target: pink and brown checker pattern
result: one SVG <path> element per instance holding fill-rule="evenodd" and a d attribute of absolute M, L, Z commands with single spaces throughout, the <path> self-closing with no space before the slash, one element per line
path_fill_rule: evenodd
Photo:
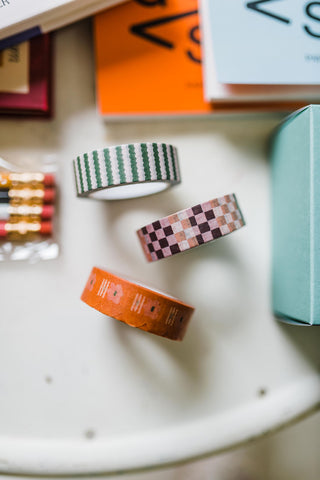
<path fill-rule="evenodd" d="M 141 228 L 137 232 L 147 260 L 150 262 L 165 258 L 200 245 L 209 242 L 243 227 L 245 223 L 234 194 L 230 194 L 192 207 L 163 218 Z"/>

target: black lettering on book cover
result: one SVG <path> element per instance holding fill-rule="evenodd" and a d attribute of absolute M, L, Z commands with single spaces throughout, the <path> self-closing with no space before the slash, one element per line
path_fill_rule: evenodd
<path fill-rule="evenodd" d="M 200 38 L 198 37 L 200 29 L 199 30 L 199 25 L 195 25 L 190 31 L 189 33 L 189 37 L 192 42 L 200 46 Z M 189 59 L 197 63 L 201 63 L 201 58 L 196 56 L 193 51 L 193 50 L 190 49 L 186 52 Z"/>
<path fill-rule="evenodd" d="M 315 1 L 317 2 L 310 2 L 310 3 L 306 5 L 305 10 L 306 15 L 312 19 L 318 22 L 320 22 L 320 1 Z M 308 25 L 304 25 L 304 30 L 311 36 L 316 38 L 320 38 L 320 24 L 316 33 L 312 28 L 311 29 Z"/>
<path fill-rule="evenodd" d="M 185 12 L 179 14 L 159 17 L 143 22 L 132 25 L 129 29 L 131 33 L 138 36 L 160 47 L 169 49 L 173 49 L 177 46 L 168 38 L 161 37 L 153 32 L 152 28 L 156 27 L 177 21 L 183 18 L 198 14 L 198 10 L 192 10 Z M 198 36 L 199 30 L 199 25 L 194 25 L 190 30 L 188 34 L 189 38 L 194 45 L 200 45 L 200 40 Z M 161 4 L 165 6 L 167 4 L 162 0 L 136 0 L 137 3 L 144 5 L 153 6 Z M 201 60 L 192 49 L 187 49 L 186 54 L 190 60 L 197 63 L 201 63 Z"/>
<path fill-rule="evenodd" d="M 136 2 L 144 6 L 150 7 L 159 6 L 166 6 L 167 4 L 167 0 L 136 0 Z"/>
<path fill-rule="evenodd" d="M 245 6 L 248 9 L 264 15 L 274 20 L 279 21 L 287 25 L 292 25 L 292 20 L 288 18 L 278 15 L 276 11 L 264 9 L 264 4 L 269 4 L 275 2 L 279 2 L 279 0 L 259 0 L 255 1 L 246 2 Z M 315 22 L 320 22 L 320 1 L 313 1 L 305 4 L 304 9 L 304 13 L 307 18 Z M 320 39 L 320 24 L 317 30 L 314 25 L 304 24 L 306 25 L 302 25 L 303 30 L 310 36 L 317 39 Z"/>
<path fill-rule="evenodd" d="M 279 0 L 260 0 L 256 1 L 253 1 L 249 2 L 248 1 L 246 5 L 248 9 L 251 9 L 255 11 L 287 24 L 291 23 L 290 19 L 285 18 L 280 16 L 275 13 L 271 12 L 260 7 L 261 3 L 262 4 L 278 1 Z"/>

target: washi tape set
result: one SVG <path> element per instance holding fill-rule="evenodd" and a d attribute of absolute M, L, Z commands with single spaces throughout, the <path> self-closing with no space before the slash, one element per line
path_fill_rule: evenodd
<path fill-rule="evenodd" d="M 171 145 L 160 143 L 138 143 L 111 147 L 78 156 L 73 162 L 74 166 L 77 196 L 108 200 L 136 198 L 160 192 L 181 182 L 177 149 Z M 170 296 L 94 267 L 82 294 L 81 299 L 90 306 L 107 315 L 134 327 L 174 340 L 182 340 L 194 309 L 195 308 Z M 188 208 L 159 219 L 138 229 L 137 233 L 146 258 L 151 263 L 194 248 L 225 236 L 243 227 L 245 223 L 234 192 Z"/>

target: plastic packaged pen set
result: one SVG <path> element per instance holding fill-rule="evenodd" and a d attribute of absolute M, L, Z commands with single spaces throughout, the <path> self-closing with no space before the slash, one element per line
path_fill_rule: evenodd
<path fill-rule="evenodd" d="M 0 261 L 21 260 L 35 261 L 56 258 L 59 252 L 56 233 L 56 194 L 57 190 L 55 166 L 52 161 L 37 161 L 24 164 L 20 162 L 19 166 L 15 163 L 0 158 Z"/>

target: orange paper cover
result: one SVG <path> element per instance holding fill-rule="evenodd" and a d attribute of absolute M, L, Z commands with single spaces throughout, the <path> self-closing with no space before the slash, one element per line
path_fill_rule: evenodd
<path fill-rule="evenodd" d="M 101 113 L 105 115 L 148 114 L 164 114 L 211 113 L 212 106 L 203 99 L 199 20 L 196 0 L 168 0 L 170 1 L 146 2 L 132 1 L 99 14 L 95 18 L 96 71 L 98 104 Z"/>

